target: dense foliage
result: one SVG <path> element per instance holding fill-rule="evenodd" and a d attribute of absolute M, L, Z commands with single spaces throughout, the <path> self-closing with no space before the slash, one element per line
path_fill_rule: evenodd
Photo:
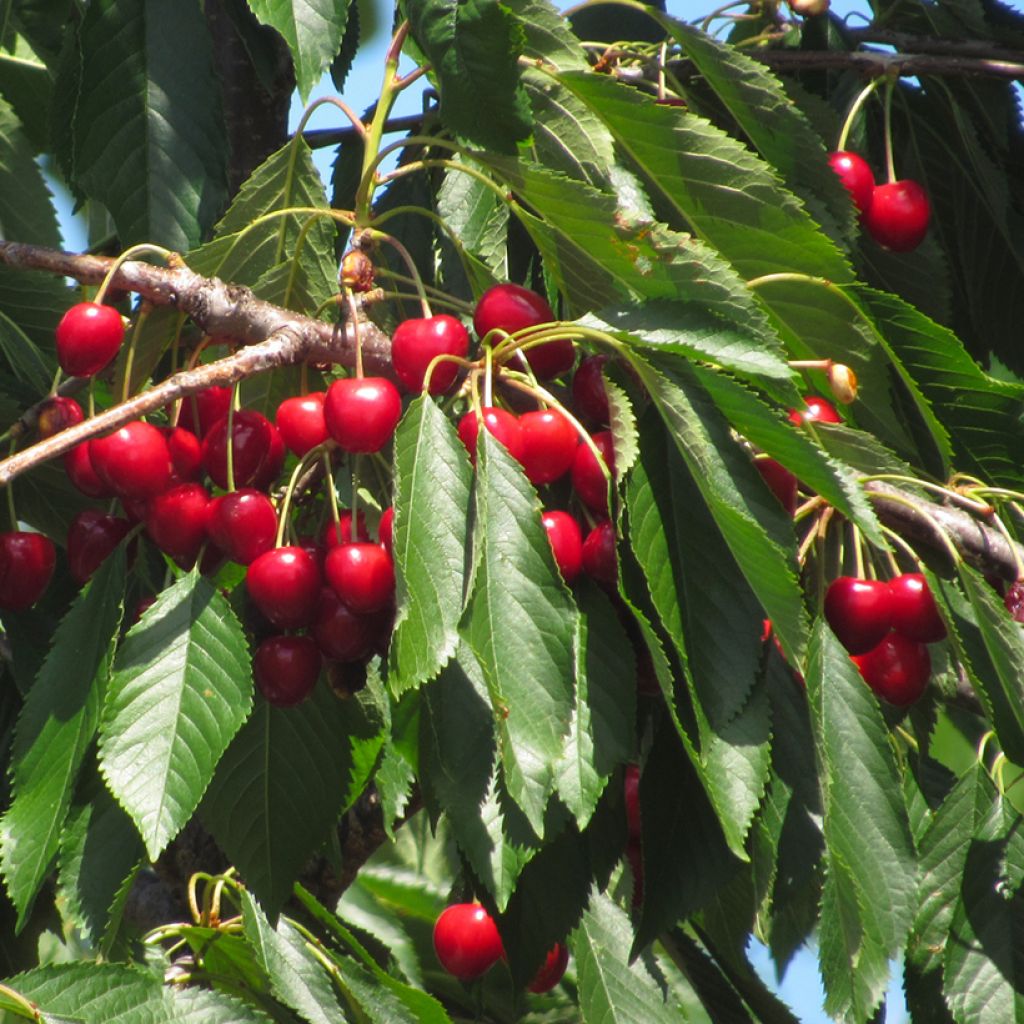
<path fill-rule="evenodd" d="M 853 28 L 814 4 L 730 6 L 694 26 L 634 3 L 592 5 L 566 20 L 547 0 L 406 0 L 374 110 L 286 140 L 281 119 L 293 86 L 305 101 L 328 70 L 341 94 L 361 36 L 351 0 L 7 0 L 0 18 L 0 418 L 12 456 L 0 466 L 14 522 L 0 540 L 3 961 L 2 1011 L 46 1022 L 606 1021 L 794 1021 L 749 965 L 748 937 L 758 935 L 781 971 L 806 941 L 816 941 L 829 1015 L 847 1022 L 876 1020 L 896 961 L 915 1022 L 1024 1021 L 1024 640 L 1019 592 L 1024 466 L 1022 132 L 1017 92 L 1024 19 L 999 0 L 876 0 L 871 21 Z M 246 569 L 275 539 L 297 549 L 347 514 L 351 540 L 365 522 L 367 558 L 391 525 L 394 581 L 352 591 L 347 545 L 319 553 L 330 585 L 314 607 L 284 606 L 282 575 Z M 140 451 L 165 442 L 146 428 L 87 450 L 85 439 L 138 419 L 199 429 L 199 397 L 238 382 L 217 457 L 208 434 L 187 495 L 158 513 L 171 470 L 150 490 Z M 918 181 L 932 209 L 924 242 L 910 246 L 858 213 L 827 157 L 837 147 L 861 153 L 877 176 Z M 329 431 L 262 474 L 222 440 L 257 412 L 285 423 L 284 400 L 324 390 Z M 564 406 L 586 438 L 556 473 L 462 418 L 493 404 L 519 414 Z M 95 295 L 113 261 L 65 254 L 40 157 L 87 211 L 95 253 L 110 257 L 138 245 L 102 289 L 128 326 L 55 330 L 68 308 Z M 938 610 L 922 632 L 884 612 L 877 634 L 828 587 L 838 577 L 899 581 L 921 572 Z M 495 920 L 505 958 L 478 960 L 430 934 L 445 905 L 476 900 Z M 431 310 L 477 330 L 442 386 L 426 387 L 414 336 Z M 553 555 L 541 508 L 569 511 L 593 539 L 579 576 Z M 504 329 L 477 302 L 503 281 L 528 286 L 544 314 Z M 378 398 L 351 412 L 364 373 L 412 384 L 375 440 Z M 527 987 L 557 942 L 571 952 L 566 977 L 539 995 Z M 428 83 L 422 118 L 388 122 L 397 93 Z M 878 667 L 878 640 L 912 648 L 912 661 Z M 841 415 L 800 416 L 808 393 L 841 403 Z M 321 181 L 309 145 L 336 149 L 331 182 Z M 120 354 L 88 382 L 82 375 L 109 339 Z M 62 407 L 44 401 L 56 391 L 86 407 L 82 425 Z M 84 491 L 69 437 L 95 470 Z M 236 481 L 265 519 L 243 517 Z M 397 75 L 400 51 L 422 69 Z"/>

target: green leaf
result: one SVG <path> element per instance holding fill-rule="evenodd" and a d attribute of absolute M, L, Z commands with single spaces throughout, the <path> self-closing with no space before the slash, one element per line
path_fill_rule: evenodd
<path fill-rule="evenodd" d="M 35 158 L 34 149 L 25 135 L 22 125 L 11 106 L 0 95 L 0 238 L 56 247 L 61 246 L 61 236 L 51 195 Z"/>
<path fill-rule="evenodd" d="M 472 470 L 466 452 L 449 420 L 430 397 L 422 396 L 411 402 L 394 436 L 394 547 L 397 612 L 391 643 L 389 683 L 398 694 L 435 676 L 455 650 L 463 595 L 465 551 Z"/>
<path fill-rule="evenodd" d="M 569 940 L 576 967 L 580 1015 L 585 1024 L 666 1024 L 680 1020 L 676 1009 L 666 1003 L 658 983 L 640 959 L 629 962 L 633 937 L 632 926 L 626 914 L 605 895 L 592 891 L 588 908 Z"/>
<path fill-rule="evenodd" d="M 155 859 L 193 814 L 211 779 L 216 764 L 252 707 L 251 667 L 244 635 L 226 600 L 210 581 L 193 572 L 164 591 L 145 617 L 131 629 L 119 652 L 100 730 L 100 766 L 111 791 L 136 823 L 151 858 Z"/>
<path fill-rule="evenodd" d="M 442 234 L 441 259 L 447 285 L 453 292 L 459 284 L 470 294 L 478 294 L 497 282 L 509 278 L 507 243 L 509 209 L 484 182 L 464 172 L 450 170 L 445 175 L 436 195 L 437 213 L 444 221 L 468 258 L 468 266 L 461 265 L 450 238 Z"/>
<path fill-rule="evenodd" d="M 0 312 L 12 321 L 42 353 L 55 354 L 54 330 L 72 300 L 72 293 L 61 278 L 37 272 L 16 270 L 6 267 L 0 267 Z"/>
<path fill-rule="evenodd" d="M 260 22 L 277 30 L 286 42 L 292 55 L 297 86 L 302 104 L 306 103 L 313 88 L 318 84 L 339 50 L 348 18 L 349 0 L 248 0 L 249 7 Z"/>
<path fill-rule="evenodd" d="M 440 94 L 442 120 L 452 131 L 479 145 L 507 152 L 512 141 L 528 138 L 531 130 L 528 102 L 519 79 L 518 59 L 525 46 L 523 26 L 507 7 L 492 0 L 419 0 L 406 8 L 412 36 L 432 66 Z"/>
<path fill-rule="evenodd" d="M 519 19 L 525 34 L 524 54 L 530 57 L 542 59 L 560 69 L 581 69 L 588 66 L 584 50 L 569 23 L 550 0 L 508 0 L 507 5 Z"/>
<path fill-rule="evenodd" d="M 560 578 L 540 516 L 539 500 L 519 466 L 487 430 L 481 430 L 478 442 L 471 582 L 460 631 L 479 661 L 498 720 L 499 751 L 510 796 L 520 805 L 538 836 L 543 836 L 544 809 L 555 785 L 553 766 L 563 749 L 569 730 L 573 704 L 573 641 L 577 614 L 571 597 Z"/>
<path fill-rule="evenodd" d="M 101 201 L 113 217 L 122 245 L 146 241 L 184 252 L 196 244 L 220 211 L 227 197 L 226 166 L 227 152 L 210 36 L 200 7 L 194 3 L 169 6 L 159 0 L 97 0 L 88 4 L 73 44 L 65 50 L 58 75 L 56 109 L 61 162 L 69 181 L 91 199 Z"/>
<path fill-rule="evenodd" d="M 125 566 L 123 548 L 118 548 L 105 562 L 56 629 L 51 648 L 22 709 L 12 747 L 12 803 L 1 821 L 0 858 L 8 891 L 19 912 L 18 929 L 26 922 L 37 892 L 52 865 L 80 769 L 99 724 L 113 653 L 113 643 L 121 621 Z"/>
<path fill-rule="evenodd" d="M 348 701 L 338 701 L 325 686 L 319 685 L 310 699 L 295 708 L 278 709 L 261 700 L 220 761 L 200 810 L 204 822 L 270 917 L 274 918 L 292 891 L 293 882 L 304 864 L 326 838 L 342 813 L 362 791 L 374 767 L 383 739 L 383 722 L 370 686 Z"/>
<path fill-rule="evenodd" d="M 56 365 L 55 361 L 48 361 L 16 323 L 0 311 L 0 350 L 15 379 L 32 389 L 36 395 L 46 394 Z"/>

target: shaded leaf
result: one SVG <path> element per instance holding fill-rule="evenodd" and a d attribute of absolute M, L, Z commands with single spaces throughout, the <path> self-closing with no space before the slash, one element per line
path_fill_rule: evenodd
<path fill-rule="evenodd" d="M 0 95 L 0 237 L 55 247 L 61 245 L 61 235 L 51 195 L 35 157 L 35 153 L 13 108 Z"/>

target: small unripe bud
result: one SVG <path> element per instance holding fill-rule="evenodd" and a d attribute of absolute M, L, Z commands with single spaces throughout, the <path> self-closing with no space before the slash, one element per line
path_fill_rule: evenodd
<path fill-rule="evenodd" d="M 856 375 L 852 368 L 843 364 L 835 363 L 828 369 L 828 379 L 833 396 L 840 404 L 850 404 L 856 399 L 858 391 L 858 383 Z"/>

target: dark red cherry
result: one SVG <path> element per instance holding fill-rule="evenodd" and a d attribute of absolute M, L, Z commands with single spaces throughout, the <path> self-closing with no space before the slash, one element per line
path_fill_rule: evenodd
<path fill-rule="evenodd" d="M 611 588 L 616 586 L 618 578 L 618 571 L 615 530 L 610 521 L 604 521 L 596 525 L 588 534 L 583 543 L 582 554 L 583 570 L 597 582 Z"/>
<path fill-rule="evenodd" d="M 53 543 L 42 534 L 25 531 L 0 532 L 0 610 L 24 610 L 35 604 L 45 591 L 53 574 L 56 553 Z"/>
<path fill-rule="evenodd" d="M 392 335 L 391 356 L 395 374 L 404 388 L 415 395 L 422 391 L 427 370 L 431 362 L 438 356 L 447 355 L 465 358 L 469 350 L 469 335 L 462 323 L 454 317 L 446 314 L 439 314 L 431 317 L 405 320 L 397 326 Z M 434 396 L 445 392 L 455 381 L 460 366 L 453 360 L 443 360 L 436 364 L 431 374 L 428 391 Z"/>
<path fill-rule="evenodd" d="M 232 389 L 228 386 L 211 386 L 183 399 L 178 421 L 179 425 L 191 431 L 200 438 L 204 438 L 211 428 L 223 417 L 227 415 L 232 399 Z"/>
<path fill-rule="evenodd" d="M 1008 586 L 1003 599 L 1004 604 L 1014 621 L 1024 624 L 1024 582 L 1020 581 L 1015 581 Z"/>
<path fill-rule="evenodd" d="M 881 245 L 895 252 L 908 252 L 918 247 L 927 233 L 931 211 L 928 197 L 921 185 L 913 180 L 907 179 L 875 186 L 870 206 L 864 216 L 864 224 L 873 239 Z"/>
<path fill-rule="evenodd" d="M 582 443 L 577 446 L 571 470 L 572 483 L 575 491 L 587 507 L 597 512 L 607 514 L 608 504 L 608 482 L 589 444 Z M 606 430 L 592 435 L 593 442 L 614 478 L 615 463 L 612 434 Z"/>
<path fill-rule="evenodd" d="M 395 583 L 393 563 L 391 557 L 381 545 L 366 542 L 341 545 L 330 550 L 325 561 L 324 573 L 328 583 L 348 607 L 359 614 L 366 615 L 382 610 L 393 602 Z"/>
<path fill-rule="evenodd" d="M 438 960 L 445 971 L 465 982 L 480 977 L 502 957 L 504 951 L 501 939 L 494 921 L 480 904 L 460 903 L 448 906 L 436 920 L 433 931 L 433 944 Z"/>
<path fill-rule="evenodd" d="M 192 432 L 180 427 L 162 427 L 172 466 L 172 485 L 198 481 L 203 472 L 201 459 L 202 451 L 200 440 Z"/>
<path fill-rule="evenodd" d="M 324 410 L 326 423 L 331 436 L 345 452 L 366 453 L 379 451 L 389 442 L 401 417 L 401 397 L 396 387 L 388 379 L 375 377 L 338 379 L 330 385 L 326 395 Z"/>
<path fill-rule="evenodd" d="M 248 565 L 265 552 L 273 548 L 278 524 L 275 509 L 269 498 L 262 492 L 246 488 L 213 499 L 209 510 L 208 529 L 209 537 L 229 559 L 243 565 Z"/>
<path fill-rule="evenodd" d="M 842 420 L 834 406 L 825 399 L 818 396 L 806 396 L 804 400 L 805 406 L 804 410 L 793 409 L 789 410 L 789 420 L 795 425 L 800 426 L 805 422 L 821 422 L 829 424 L 841 424 Z"/>
<path fill-rule="evenodd" d="M 769 488 L 788 513 L 792 515 L 797 505 L 798 482 L 796 476 L 775 460 L 768 457 L 760 457 L 755 460 L 754 464 Z"/>
<path fill-rule="evenodd" d="M 172 468 L 170 453 L 163 432 L 157 427 L 143 421 L 132 421 L 106 436 L 92 439 L 90 443 L 90 457 L 96 473 L 119 497 L 131 500 L 145 500 L 167 489 L 171 484 Z"/>
<path fill-rule="evenodd" d="M 849 151 L 834 151 L 827 156 L 829 164 L 849 193 L 860 214 L 864 214 L 871 206 L 875 184 L 874 175 L 866 161 L 857 153 Z"/>
<path fill-rule="evenodd" d="M 93 498 L 108 498 L 114 496 L 114 491 L 97 474 L 92 462 L 91 453 L 92 440 L 88 440 L 81 443 L 64 454 L 63 461 L 66 474 L 75 488 L 87 496 Z"/>
<path fill-rule="evenodd" d="M 325 552 L 342 544 L 347 544 L 357 541 L 363 542 L 371 540 L 367 529 L 365 517 L 361 509 L 357 515 L 356 536 L 352 536 L 352 513 L 347 509 L 339 512 L 339 522 L 335 524 L 332 517 L 325 525 L 322 534 L 321 543 Z"/>
<path fill-rule="evenodd" d="M 210 499 L 206 489 L 194 482 L 181 484 L 153 497 L 149 502 L 145 519 L 147 533 L 159 549 L 167 554 L 183 567 L 189 568 L 194 564 L 207 537 Z"/>
<path fill-rule="evenodd" d="M 575 580 L 582 568 L 582 549 L 583 545 L 581 529 L 575 518 L 563 511 L 551 510 L 543 513 L 542 519 L 552 550 L 556 565 L 566 583 L 570 584 Z"/>
<path fill-rule="evenodd" d="M 529 992 L 541 994 L 551 990 L 560 982 L 565 973 L 568 964 L 569 956 L 568 948 L 561 943 L 556 943 L 548 953 L 543 963 L 527 986 Z"/>
<path fill-rule="evenodd" d="M 253 486 L 270 451 L 272 425 L 262 414 L 249 410 L 237 410 L 231 415 L 232 427 L 234 483 L 237 488 Z M 227 489 L 229 485 L 227 467 L 228 423 L 229 416 L 225 415 L 210 427 L 203 440 L 202 449 L 202 464 L 211 480 L 220 488 Z"/>
<path fill-rule="evenodd" d="M 536 486 L 551 483 L 564 475 L 572 465 L 578 442 L 577 431 L 565 416 L 553 409 L 528 411 L 520 416 L 521 448 L 520 461 L 529 480 Z"/>
<path fill-rule="evenodd" d="M 89 579 L 130 530 L 130 524 L 127 519 L 105 514 L 96 509 L 85 509 L 74 518 L 69 527 L 67 542 L 67 556 L 69 572 L 74 580 L 81 585 Z"/>
<path fill-rule="evenodd" d="M 329 435 L 324 415 L 324 403 L 327 392 L 313 392 L 305 395 L 286 398 L 279 406 L 275 418 L 277 428 L 287 448 L 300 457 L 326 441 Z"/>
<path fill-rule="evenodd" d="M 56 330 L 56 345 L 58 361 L 63 371 L 70 376 L 84 377 L 93 375 L 105 367 L 117 353 L 123 341 L 124 329 L 122 318 L 114 307 L 92 302 L 81 302 L 68 309 L 58 324 Z"/>
<path fill-rule="evenodd" d="M 378 639 L 378 622 L 374 616 L 360 615 L 346 606 L 331 587 L 326 586 L 321 589 L 313 621 L 312 632 L 320 649 L 326 657 L 345 663 L 363 660 L 373 653 Z"/>
<path fill-rule="evenodd" d="M 257 557 L 249 566 L 246 576 L 246 586 L 250 597 L 269 622 L 281 629 L 300 629 L 310 624 L 316 609 L 322 584 L 320 569 L 316 559 L 302 547 L 286 546 L 273 549 Z"/>
<path fill-rule="evenodd" d="M 888 584 L 891 597 L 891 608 L 892 628 L 910 639 L 923 643 L 940 642 L 947 634 L 946 627 L 940 616 L 932 593 L 923 575 L 914 572 L 893 577 Z"/>
<path fill-rule="evenodd" d="M 394 506 L 389 506 L 383 513 L 379 521 L 378 532 L 379 541 L 393 559 L 393 532 L 394 510 Z"/>
<path fill-rule="evenodd" d="M 274 636 L 263 641 L 256 650 L 253 660 L 253 672 L 256 685 L 263 697 L 273 706 L 283 708 L 292 707 L 307 699 L 314 689 L 321 671 L 322 657 L 315 641 L 309 636 Z"/>
<path fill-rule="evenodd" d="M 875 693 L 897 707 L 905 707 L 915 702 L 922 695 L 928 684 L 931 668 L 928 647 L 897 632 L 891 632 L 877 645 L 868 652 L 852 657 L 862 676 Z"/>
<path fill-rule="evenodd" d="M 577 368 L 572 381 L 571 392 L 574 411 L 580 416 L 600 425 L 608 425 L 610 412 L 607 392 L 604 384 L 603 369 L 608 357 L 604 355 L 593 355 L 583 359 Z"/>
<path fill-rule="evenodd" d="M 82 408 L 74 399 L 58 395 L 54 395 L 46 400 L 39 408 L 37 420 L 37 431 L 40 439 L 46 439 L 67 428 L 83 421 L 84 415 Z"/>
<path fill-rule="evenodd" d="M 287 451 L 282 436 L 276 427 L 268 421 L 268 432 L 269 443 L 267 453 L 253 481 L 252 486 L 257 489 L 267 491 L 271 490 L 280 475 L 287 455 Z"/>
<path fill-rule="evenodd" d="M 522 452 L 522 434 L 517 417 L 502 409 L 495 407 L 483 407 L 481 411 L 485 427 L 506 449 L 514 459 L 521 462 Z M 471 460 L 475 466 L 479 428 L 476 413 L 471 410 L 460 419 L 457 430 L 459 436 L 470 455 Z"/>
<path fill-rule="evenodd" d="M 891 628 L 892 616 L 892 597 L 888 584 L 882 581 L 843 576 L 834 580 L 827 589 L 824 602 L 825 617 L 836 636 L 850 654 L 862 654 L 872 649 L 884 638 Z"/>

